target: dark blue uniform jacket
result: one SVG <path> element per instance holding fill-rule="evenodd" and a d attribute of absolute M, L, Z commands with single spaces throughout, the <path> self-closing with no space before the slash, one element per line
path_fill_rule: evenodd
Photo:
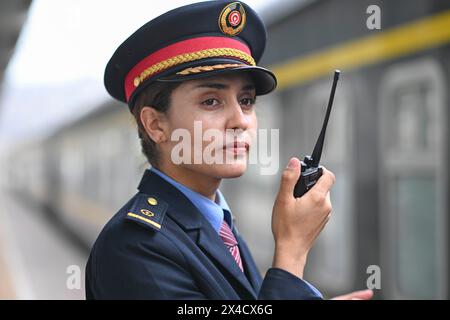
<path fill-rule="evenodd" d="M 301 279 L 283 270 L 275 268 L 269 269 L 263 279 L 243 238 L 234 229 L 245 271 L 243 274 L 215 230 L 196 208 L 179 190 L 150 170 L 146 170 L 139 187 L 139 191 L 104 227 L 93 247 L 86 268 L 86 299 L 321 299 L 320 294 Z"/>

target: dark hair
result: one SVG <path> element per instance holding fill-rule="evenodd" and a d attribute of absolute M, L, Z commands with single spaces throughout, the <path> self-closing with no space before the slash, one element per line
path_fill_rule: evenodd
<path fill-rule="evenodd" d="M 136 99 L 132 108 L 132 113 L 136 121 L 138 129 L 138 135 L 141 143 L 142 151 L 149 163 L 153 166 L 158 164 L 159 156 L 156 143 L 149 137 L 141 121 L 140 115 L 143 108 L 146 107 L 151 107 L 159 112 L 166 113 L 170 106 L 172 93 L 179 85 L 179 83 L 171 83 L 155 82 L 150 85 L 141 92 Z"/>

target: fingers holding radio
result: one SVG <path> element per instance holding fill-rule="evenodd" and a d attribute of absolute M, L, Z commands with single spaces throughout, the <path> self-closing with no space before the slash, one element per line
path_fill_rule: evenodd
<path fill-rule="evenodd" d="M 325 193 L 329 192 L 329 191 L 334 184 L 336 179 L 334 173 L 330 171 L 324 167 L 321 167 L 323 172 L 322 175 L 316 183 L 315 186 L 312 187 L 311 191 L 314 190 L 318 191 L 320 193 Z"/>
<path fill-rule="evenodd" d="M 306 261 L 306 256 L 313 245 L 316 239 L 330 218 L 331 208 L 330 193 L 330 189 L 333 184 L 335 179 L 334 174 L 324 168 L 323 176 L 319 180 L 316 185 L 303 196 L 299 198 L 293 198 L 293 190 L 300 175 L 300 163 L 298 159 L 293 158 L 288 166 L 284 171 L 281 179 L 280 190 L 278 194 L 273 208 L 272 219 L 272 229 L 275 241 L 276 253 L 275 251 L 274 267 L 284 267 L 288 271 L 298 275 L 302 275 L 302 267 Z M 292 261 L 297 261 L 297 269 L 290 268 L 296 264 Z"/>
<path fill-rule="evenodd" d="M 284 170 L 282 174 L 280 188 L 277 198 L 278 201 L 293 201 L 294 199 L 293 195 L 293 191 L 298 180 L 300 176 L 301 169 L 300 160 L 294 157 L 289 160 L 288 166 Z"/>

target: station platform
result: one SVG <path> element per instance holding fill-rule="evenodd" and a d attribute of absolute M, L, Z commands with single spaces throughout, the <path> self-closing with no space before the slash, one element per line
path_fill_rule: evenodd
<path fill-rule="evenodd" d="M 84 271 L 88 256 L 88 250 L 75 241 L 53 218 L 37 206 L 21 200 L 19 196 L 13 196 L 4 192 L 0 192 L 0 299 L 44 299 L 71 300 L 85 299 L 84 280 Z"/>

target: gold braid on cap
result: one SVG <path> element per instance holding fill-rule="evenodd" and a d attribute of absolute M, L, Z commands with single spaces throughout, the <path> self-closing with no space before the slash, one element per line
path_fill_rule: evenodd
<path fill-rule="evenodd" d="M 217 70 L 219 70 L 229 68 L 234 68 L 238 67 L 247 66 L 244 64 L 220 64 L 216 65 L 206 66 L 201 66 L 188 68 L 182 71 L 177 73 L 177 75 L 188 75 L 195 74 Z"/>
<path fill-rule="evenodd" d="M 134 79 L 134 86 L 137 87 L 148 78 L 154 74 L 163 71 L 180 64 L 190 62 L 196 61 L 201 59 L 217 57 L 232 57 L 237 58 L 249 64 L 249 65 L 256 66 L 256 62 L 251 56 L 244 52 L 236 49 L 228 48 L 213 48 L 179 55 L 160 62 L 144 70 L 139 76 Z"/>

